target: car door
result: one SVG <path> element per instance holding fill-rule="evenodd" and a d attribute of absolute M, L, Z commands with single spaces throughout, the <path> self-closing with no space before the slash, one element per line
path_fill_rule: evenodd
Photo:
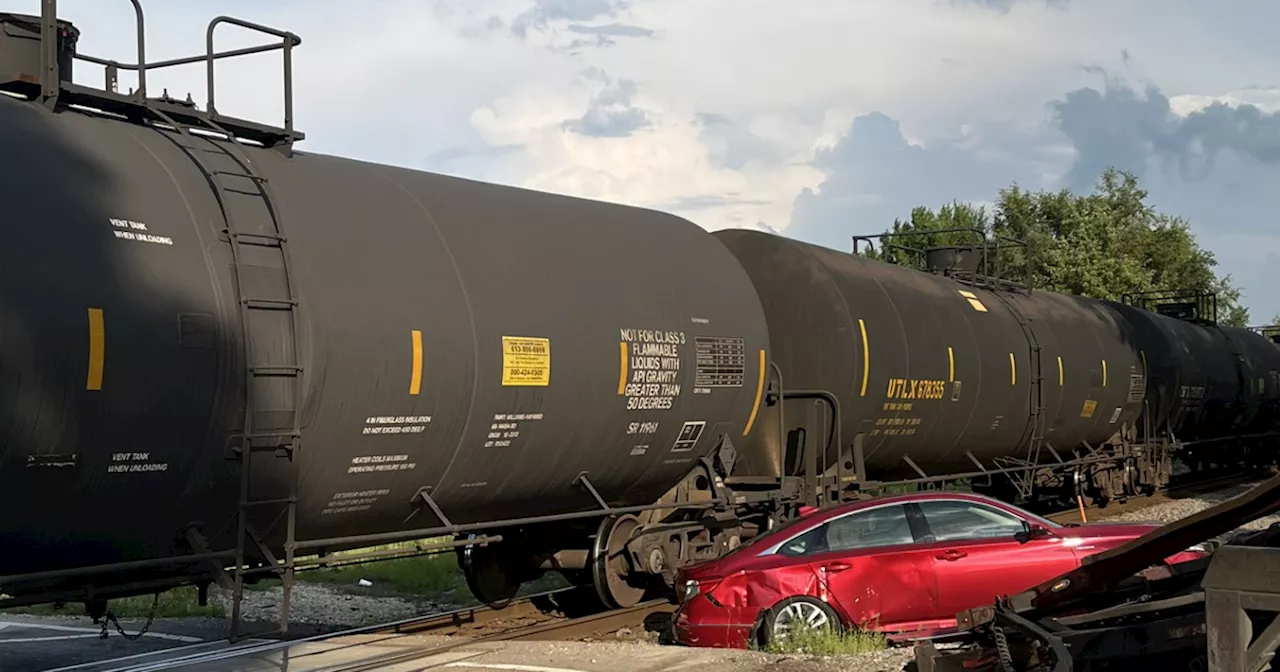
<path fill-rule="evenodd" d="M 915 502 L 933 540 L 925 544 L 933 561 L 940 614 L 953 619 L 957 612 L 977 606 L 992 604 L 997 597 L 1017 593 L 1075 568 L 1079 563 L 1072 548 L 1051 532 L 1030 540 L 1024 535 L 1027 529 L 1023 519 L 999 508 L 970 500 L 935 499 Z"/>
<path fill-rule="evenodd" d="M 859 510 L 830 520 L 781 546 L 778 553 L 804 557 L 823 595 L 816 596 L 837 606 L 849 620 L 860 627 L 892 630 L 915 629 L 928 623 L 938 607 L 938 597 L 932 564 L 932 551 L 919 545 L 920 526 L 911 524 L 903 504 L 895 503 Z"/>

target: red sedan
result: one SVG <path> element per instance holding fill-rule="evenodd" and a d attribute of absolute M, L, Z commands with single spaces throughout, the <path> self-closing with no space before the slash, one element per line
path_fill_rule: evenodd
<path fill-rule="evenodd" d="M 967 493 L 934 492 L 880 497 L 815 512 L 757 536 L 720 559 L 685 569 L 676 577 L 682 592 L 673 627 L 677 641 L 690 646 L 746 648 L 754 643 L 765 644 L 797 623 L 878 631 L 896 640 L 936 636 L 956 627 L 956 613 L 1026 589 L 1078 567 L 1084 557 L 1110 549 L 1160 527 L 1156 525 L 1108 524 L 1061 525 L 995 499 Z M 1165 560 L 1170 564 L 1203 557 L 1207 549 L 1198 545 Z"/>

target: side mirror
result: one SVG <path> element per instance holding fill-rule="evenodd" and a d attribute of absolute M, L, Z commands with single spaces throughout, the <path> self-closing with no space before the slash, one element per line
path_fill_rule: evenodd
<path fill-rule="evenodd" d="M 799 517 L 802 518 L 807 517 L 813 514 L 818 512 L 820 508 L 811 506 L 805 505 L 799 508 L 798 513 Z"/>
<path fill-rule="evenodd" d="M 1032 540 L 1052 536 L 1052 533 L 1041 525 L 1037 524 L 1029 524 L 1024 521 L 1024 529 L 1014 536 L 1021 543 L 1026 543 Z"/>

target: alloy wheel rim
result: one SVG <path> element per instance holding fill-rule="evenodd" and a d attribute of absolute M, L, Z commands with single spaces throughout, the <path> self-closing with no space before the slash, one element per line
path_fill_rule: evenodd
<path fill-rule="evenodd" d="M 817 606 L 806 602 L 795 602 L 790 604 L 781 611 L 775 621 L 773 630 L 775 635 L 783 635 L 791 631 L 795 625 L 806 626 L 813 629 L 820 629 L 829 625 L 829 620 L 827 614 Z"/>

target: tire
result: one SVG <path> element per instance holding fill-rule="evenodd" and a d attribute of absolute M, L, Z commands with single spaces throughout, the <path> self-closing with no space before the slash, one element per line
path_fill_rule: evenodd
<path fill-rule="evenodd" d="M 760 630 L 760 642 L 763 647 L 776 641 L 780 634 L 784 635 L 788 627 L 794 627 L 795 619 L 799 618 L 817 627 L 829 627 L 839 633 L 844 631 L 844 626 L 834 609 L 825 602 L 809 596 L 794 596 L 782 600 L 766 611 Z"/>

